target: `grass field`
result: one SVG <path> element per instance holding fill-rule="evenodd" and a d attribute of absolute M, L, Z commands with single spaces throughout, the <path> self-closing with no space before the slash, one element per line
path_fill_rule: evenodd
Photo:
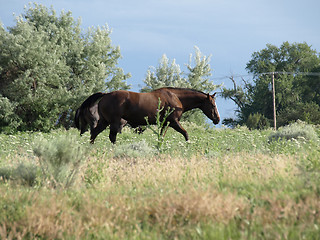
<path fill-rule="evenodd" d="M 157 138 L 150 129 L 139 135 L 129 128 L 124 128 L 122 134 L 118 135 L 117 144 L 113 146 L 108 139 L 108 130 L 99 135 L 94 145 L 90 145 L 88 132 L 81 138 L 75 129 L 54 131 L 50 133 L 19 133 L 12 135 L 0 135 L 0 239 L 257 239 L 320 239 L 320 128 L 299 123 L 303 126 L 297 131 L 295 125 L 283 130 L 279 138 L 272 130 L 258 131 L 250 131 L 246 128 L 226 129 L 207 128 L 193 124 L 183 123 L 189 134 L 190 142 L 185 142 L 181 134 L 169 129 L 161 149 L 157 149 Z"/>

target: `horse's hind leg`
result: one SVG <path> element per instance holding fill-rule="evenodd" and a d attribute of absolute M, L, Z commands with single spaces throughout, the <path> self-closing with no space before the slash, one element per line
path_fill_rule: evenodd
<path fill-rule="evenodd" d="M 110 124 L 110 132 L 109 137 L 110 141 L 114 144 L 116 142 L 116 138 L 117 134 L 119 131 L 120 129 L 121 131 L 121 122 L 119 121 L 115 122 L 114 122 Z"/>
<path fill-rule="evenodd" d="M 91 134 L 90 143 L 93 144 L 95 140 L 95 139 L 99 133 L 100 133 L 104 130 L 105 130 L 108 125 L 108 123 L 107 122 L 103 120 L 99 120 L 97 125 L 96 127 L 91 129 Z"/>
<path fill-rule="evenodd" d="M 160 135 L 161 134 L 164 138 L 168 129 L 168 124 L 167 126 L 168 122 L 166 122 L 162 128 L 161 129 Z"/>

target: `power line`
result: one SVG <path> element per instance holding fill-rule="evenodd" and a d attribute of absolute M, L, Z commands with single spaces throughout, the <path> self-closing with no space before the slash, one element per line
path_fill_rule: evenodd
<path fill-rule="evenodd" d="M 270 74 L 268 75 L 273 74 L 281 74 L 296 75 L 311 76 L 320 76 L 320 73 L 318 72 L 290 72 L 280 71 L 277 71 L 273 72 L 262 73 L 259 75 Z"/>
<path fill-rule="evenodd" d="M 237 78 L 241 78 L 251 76 L 260 76 L 264 75 L 281 74 L 294 75 L 294 76 L 298 75 L 309 76 L 320 76 L 320 72 L 292 72 L 280 71 L 277 71 L 273 72 L 267 72 L 255 74 L 237 74 L 227 75 L 225 76 L 212 78 L 212 80 L 219 80 L 226 79 L 230 79 L 230 77 Z"/>
<path fill-rule="evenodd" d="M 267 72 L 255 74 L 234 74 L 211 78 L 212 81 L 227 79 L 234 78 L 242 78 L 252 76 L 252 77 L 257 76 L 269 75 L 271 76 L 273 74 L 284 74 L 296 76 L 298 75 L 307 76 L 320 76 L 320 72 L 292 72 L 280 71 L 276 71 L 274 72 Z M 143 87 L 143 83 L 130 83 L 128 84 L 132 87 L 137 87 L 141 88 Z M 313 79 L 316 80 L 320 80 L 320 79 Z"/>

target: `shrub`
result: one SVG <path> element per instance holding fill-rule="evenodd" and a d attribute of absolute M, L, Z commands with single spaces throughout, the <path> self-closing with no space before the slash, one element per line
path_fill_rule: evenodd
<path fill-rule="evenodd" d="M 121 145 L 117 146 L 114 153 L 114 157 L 118 158 L 122 158 L 127 157 L 135 158 L 143 156 L 148 156 L 154 154 L 154 149 L 151 149 L 153 148 L 149 146 L 147 142 L 143 140 L 139 142 Z"/>
<path fill-rule="evenodd" d="M 36 181 L 38 168 L 35 165 L 31 164 L 20 163 L 16 168 L 14 167 L 4 167 L 0 168 L 0 180 L 6 181 L 10 180 L 13 181 L 30 186 L 34 185 Z"/>
<path fill-rule="evenodd" d="M 269 137 L 269 141 L 272 141 L 281 139 L 292 140 L 290 139 L 303 140 L 311 140 L 316 141 L 318 138 L 316 131 L 314 127 L 314 126 L 307 124 L 306 123 L 301 121 L 296 122 L 280 128 L 274 133 L 272 133 Z"/>
<path fill-rule="evenodd" d="M 270 126 L 270 122 L 269 124 L 268 119 L 261 114 L 259 113 L 256 113 L 252 114 L 254 115 L 250 114 L 246 122 L 246 125 L 250 130 L 255 129 L 260 129 L 260 130 L 269 128 Z"/>
<path fill-rule="evenodd" d="M 317 103 L 313 102 L 298 102 L 294 104 L 294 105 L 279 112 L 279 114 L 277 117 L 277 124 L 280 126 L 286 125 L 290 122 L 297 121 L 298 119 L 310 124 L 320 124 L 320 107 Z"/>
<path fill-rule="evenodd" d="M 33 149 L 34 153 L 39 159 L 39 161 L 42 173 L 42 177 L 43 183 L 47 183 L 51 186 L 55 188 L 59 187 L 66 188 L 70 187 L 74 184 L 78 174 L 80 172 L 81 164 L 85 157 L 85 152 L 83 148 L 79 144 L 73 136 L 68 135 L 66 136 L 60 136 L 50 140 L 41 139 L 36 142 Z"/>
<path fill-rule="evenodd" d="M 34 185 L 36 181 L 38 168 L 35 165 L 31 164 L 20 163 L 14 172 L 14 176 L 16 180 L 21 182 L 22 183 L 27 185 L 32 186 Z"/>
<path fill-rule="evenodd" d="M 12 178 L 12 174 L 13 170 L 10 168 L 6 167 L 2 167 L 1 169 L 0 167 L 0 180 L 5 181 L 6 181 Z"/>

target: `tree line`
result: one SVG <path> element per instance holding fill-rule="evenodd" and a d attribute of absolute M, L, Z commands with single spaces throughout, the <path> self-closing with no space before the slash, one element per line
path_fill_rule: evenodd
<path fill-rule="evenodd" d="M 293 43 L 285 42 L 279 47 L 267 43 L 266 48 L 252 54 L 252 58 L 247 64 L 246 68 L 249 73 L 254 74 L 252 83 L 243 79 L 241 85 L 232 78 L 234 88 L 229 89 L 223 88 L 222 96 L 233 100 L 237 107 L 237 119 L 224 119 L 225 124 L 233 126 L 238 124 L 247 126 L 254 129 L 261 129 L 266 128 L 273 124 L 273 114 L 272 95 L 269 88 L 271 82 L 272 74 L 264 74 L 267 73 L 274 73 L 276 106 L 277 114 L 277 125 L 280 126 L 286 125 L 299 119 L 311 124 L 320 124 L 320 57 L 319 53 L 306 43 Z"/>
<path fill-rule="evenodd" d="M 61 126 L 67 128 L 72 127 L 74 110 L 91 94 L 100 91 L 106 92 L 121 89 L 131 89 L 126 80 L 132 76 L 117 65 L 121 57 L 120 48 L 112 45 L 108 26 L 90 28 L 85 31 L 80 27 L 80 21 L 73 18 L 71 12 L 62 12 L 58 15 L 52 7 L 49 9 L 42 5 L 31 4 L 17 20 L 15 26 L 6 28 L 0 25 L 0 132 L 9 132 L 17 130 L 47 131 Z M 272 97 L 268 90 L 269 76 L 258 74 L 264 72 L 288 71 L 293 72 L 320 72 L 320 59 L 318 53 L 305 43 L 298 43 L 290 44 L 286 42 L 279 47 L 268 45 L 266 49 L 254 53 L 247 66 L 247 71 L 255 76 L 252 83 L 243 79 L 244 84 L 240 85 L 234 81 L 234 89 L 222 88 L 222 96 L 233 100 L 238 107 L 236 119 L 225 119 L 224 123 L 228 125 L 245 124 L 252 128 L 264 128 L 270 125 L 272 117 L 271 105 L 268 100 Z M 290 75 L 279 75 L 276 78 L 278 118 L 281 126 L 293 120 L 299 119 L 312 123 L 320 123 L 320 76 Z M 210 56 L 203 55 L 197 47 L 195 53 L 190 55 L 189 61 L 186 65 L 187 71 L 182 71 L 177 63 L 163 55 L 158 66 L 148 69 L 141 92 L 146 92 L 164 86 L 183 87 L 192 88 L 206 92 L 211 92 L 221 86 L 216 85 L 211 81 L 212 73 L 210 62 Z M 205 123 L 204 116 L 195 111 L 184 115 L 186 120 L 195 121 L 201 124 Z"/>

